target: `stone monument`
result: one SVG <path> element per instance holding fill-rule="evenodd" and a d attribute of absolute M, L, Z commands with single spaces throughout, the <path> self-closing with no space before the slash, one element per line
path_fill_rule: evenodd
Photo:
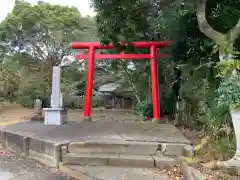
<path fill-rule="evenodd" d="M 32 118 L 30 119 L 33 121 L 43 121 L 42 112 L 42 101 L 40 99 L 36 99 L 34 102 L 34 114 Z"/>
<path fill-rule="evenodd" d="M 231 112 L 232 122 L 233 126 L 236 140 L 236 150 L 235 154 L 232 159 L 228 160 L 230 161 L 227 161 L 237 166 L 240 172 L 240 133 L 239 129 L 240 125 L 240 108 L 233 108 L 232 110 L 231 108 Z"/>
<path fill-rule="evenodd" d="M 61 125 L 67 122 L 67 109 L 65 108 L 63 108 L 63 104 L 61 90 L 61 83 L 60 85 L 61 77 L 61 68 L 69 65 L 76 61 L 74 57 L 70 56 L 64 56 L 60 65 L 58 66 L 53 66 L 52 79 L 52 83 L 51 102 L 51 107 L 49 108 L 45 108 L 43 109 L 44 113 L 44 124 L 47 125 Z"/>

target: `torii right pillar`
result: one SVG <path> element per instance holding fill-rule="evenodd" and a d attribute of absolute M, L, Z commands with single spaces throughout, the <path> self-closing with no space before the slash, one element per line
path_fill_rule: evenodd
<path fill-rule="evenodd" d="M 156 49 L 157 49 L 155 45 L 151 45 L 150 51 L 151 59 L 150 58 L 151 73 L 152 91 L 152 95 L 153 113 L 153 117 L 152 121 L 155 123 L 160 123 L 160 109 L 159 94 L 158 77 L 158 68 L 156 54 Z"/>

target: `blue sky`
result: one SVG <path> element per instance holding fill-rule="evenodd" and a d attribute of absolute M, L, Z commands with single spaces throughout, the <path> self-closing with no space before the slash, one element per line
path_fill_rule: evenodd
<path fill-rule="evenodd" d="M 42 1 L 48 2 L 52 4 L 57 4 L 73 6 L 77 7 L 82 15 L 85 16 L 90 15 L 90 16 L 94 15 L 94 13 L 90 8 L 90 6 L 91 0 L 44 0 Z M 9 12 L 11 12 L 14 5 L 15 0 L 5 0 L 4 3 L 1 3 L 0 10 L 0 22 L 5 19 L 5 18 Z M 24 0 L 32 3 L 36 3 L 39 1 L 37 0 Z"/>

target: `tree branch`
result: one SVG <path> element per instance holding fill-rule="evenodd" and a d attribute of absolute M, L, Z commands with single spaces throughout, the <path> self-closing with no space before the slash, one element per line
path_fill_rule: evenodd
<path fill-rule="evenodd" d="M 206 6 L 207 0 L 200 0 L 197 10 L 197 15 L 198 23 L 200 31 L 206 35 L 208 37 L 216 42 L 217 43 L 226 40 L 226 35 L 223 34 L 213 29 L 208 23 L 206 17 Z"/>

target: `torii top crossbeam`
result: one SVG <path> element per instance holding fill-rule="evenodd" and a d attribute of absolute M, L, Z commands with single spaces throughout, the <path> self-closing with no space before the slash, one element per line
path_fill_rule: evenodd
<path fill-rule="evenodd" d="M 119 44 L 124 46 L 130 45 L 136 48 L 150 48 L 151 46 L 155 46 L 157 48 L 162 48 L 167 47 L 173 42 L 171 41 L 162 41 L 158 42 L 141 42 L 123 43 L 119 43 Z M 114 48 L 114 46 L 113 44 L 105 45 L 102 44 L 97 42 L 73 42 L 71 45 L 73 50 L 74 49 L 87 49 L 91 47 L 94 47 L 96 49 L 110 49 Z"/>
<path fill-rule="evenodd" d="M 131 45 L 135 48 L 145 48 L 150 49 L 150 54 L 126 54 L 123 52 L 119 54 L 95 54 L 97 49 L 111 49 L 115 48 L 113 44 L 106 45 L 96 42 L 73 42 L 71 45 L 73 49 L 89 49 L 88 54 L 76 54 L 75 57 L 77 59 L 87 59 L 88 64 L 87 81 L 84 102 L 84 115 L 86 119 L 91 120 L 91 111 L 92 91 L 93 83 L 94 69 L 94 65 L 95 59 L 105 59 L 103 60 L 110 59 L 110 60 L 117 59 L 150 59 L 151 71 L 152 92 L 153 114 L 153 120 L 158 123 L 160 119 L 160 108 L 159 97 L 158 78 L 157 63 L 156 58 L 163 56 L 167 56 L 166 54 L 162 54 L 158 55 L 156 53 L 157 48 L 163 48 L 169 46 L 173 41 L 161 41 L 159 42 L 142 42 L 122 43 L 118 43 L 123 46 Z"/>

